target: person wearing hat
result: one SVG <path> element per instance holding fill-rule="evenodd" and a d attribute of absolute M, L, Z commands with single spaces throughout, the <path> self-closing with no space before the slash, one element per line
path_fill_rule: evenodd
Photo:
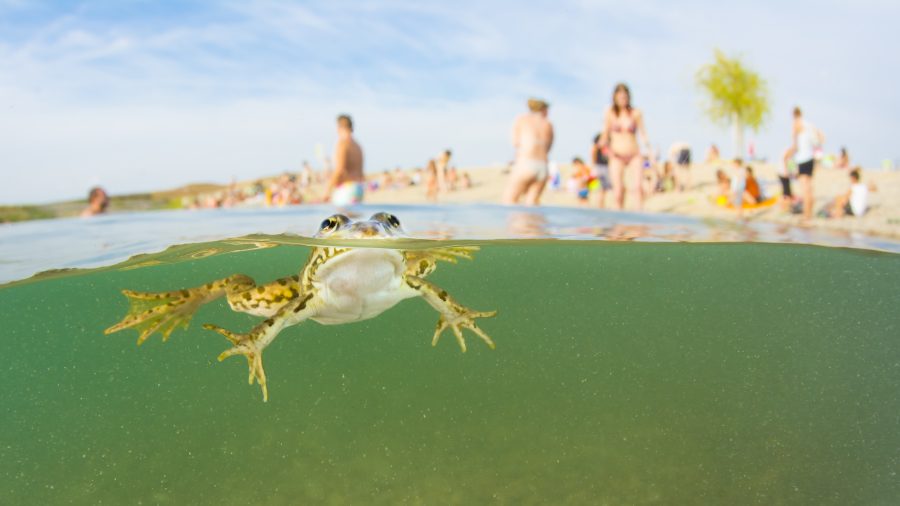
<path fill-rule="evenodd" d="M 518 117 L 513 125 L 512 141 L 516 151 L 515 159 L 504 199 L 504 204 L 517 204 L 524 195 L 526 205 L 538 205 L 548 177 L 548 155 L 554 139 L 553 126 L 547 118 L 549 103 L 532 97 L 528 102 L 529 112 Z"/>

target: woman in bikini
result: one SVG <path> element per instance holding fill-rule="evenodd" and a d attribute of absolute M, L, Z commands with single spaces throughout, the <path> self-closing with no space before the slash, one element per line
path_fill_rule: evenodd
<path fill-rule="evenodd" d="M 512 205 L 517 204 L 523 195 L 527 205 L 538 205 L 548 177 L 548 153 L 552 146 L 554 138 L 553 126 L 547 118 L 549 105 L 545 101 L 533 98 L 528 100 L 529 113 L 519 116 L 514 123 L 512 138 L 513 144 L 516 150 L 516 158 L 504 196 L 503 200 L 505 204 Z"/>
<path fill-rule="evenodd" d="M 642 208 L 643 194 L 641 181 L 643 158 L 638 144 L 637 133 L 639 132 L 643 141 L 645 150 L 650 154 L 651 151 L 641 111 L 631 106 L 629 88 L 621 82 L 614 89 L 612 106 L 606 110 L 600 145 L 609 147 L 609 164 L 615 208 L 624 209 L 625 186 L 624 181 L 626 169 L 631 173 L 633 182 L 631 186 L 634 193 L 637 210 Z"/>

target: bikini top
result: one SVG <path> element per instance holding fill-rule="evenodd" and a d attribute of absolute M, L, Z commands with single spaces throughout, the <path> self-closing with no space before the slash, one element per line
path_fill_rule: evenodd
<path fill-rule="evenodd" d="M 623 127 L 622 123 L 617 117 L 611 129 L 612 131 L 620 133 L 626 131 L 629 133 L 634 134 L 636 131 L 636 123 L 631 116 L 630 111 L 627 116 L 629 121 L 629 125 L 627 127 Z"/>

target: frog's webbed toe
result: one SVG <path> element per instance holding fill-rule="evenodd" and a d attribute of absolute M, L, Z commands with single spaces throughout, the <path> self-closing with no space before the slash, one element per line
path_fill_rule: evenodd
<path fill-rule="evenodd" d="M 251 386 L 255 379 L 258 383 L 262 391 L 264 402 L 268 400 L 267 382 L 262 360 L 262 348 L 258 347 L 256 342 L 253 338 L 253 333 L 247 334 L 237 334 L 215 325 L 209 324 L 204 324 L 203 327 L 209 330 L 213 330 L 225 336 L 234 346 L 220 354 L 217 359 L 221 362 L 232 356 L 239 355 L 243 355 L 247 359 L 249 370 L 248 382 Z"/>
<path fill-rule="evenodd" d="M 492 339 L 481 329 L 477 325 L 474 318 L 488 318 L 496 315 L 497 311 L 476 312 L 460 306 L 464 310 L 455 316 L 448 317 L 442 314 L 439 318 L 432 341 L 432 346 L 436 346 L 444 330 L 451 328 L 462 351 L 466 352 L 467 348 L 465 340 L 461 330 L 465 328 L 470 330 L 478 336 L 486 343 L 489 348 L 494 349 L 496 346 Z"/>
<path fill-rule="evenodd" d="M 124 318 L 118 323 L 106 329 L 104 333 L 109 334 L 133 327 L 139 332 L 138 342 L 139 346 L 155 332 L 160 332 L 164 342 L 177 327 L 187 328 L 194 313 L 202 304 L 209 302 L 228 292 L 244 290 L 255 285 L 253 280 L 243 275 L 238 274 L 194 288 L 175 291 L 154 293 L 123 290 L 122 293 L 129 299 L 130 309 Z"/>
<path fill-rule="evenodd" d="M 189 324 L 193 314 L 203 301 L 202 297 L 192 294 L 187 289 L 180 292 L 150 293 L 123 290 L 123 294 L 130 299 L 131 307 L 125 317 L 118 323 L 106 329 L 103 333 L 108 334 L 133 327 L 139 332 L 138 342 L 139 346 L 155 332 L 160 332 L 164 342 L 177 327 L 187 328 Z"/>
<path fill-rule="evenodd" d="M 253 384 L 254 380 L 258 382 L 262 390 L 264 401 L 268 400 L 266 377 L 262 362 L 262 352 L 277 336 L 284 327 L 296 324 L 310 317 L 315 309 L 309 303 L 313 296 L 308 294 L 307 296 L 296 299 L 281 308 L 274 316 L 263 321 L 246 334 L 235 333 L 213 324 L 203 324 L 204 329 L 216 331 L 226 337 L 234 346 L 219 355 L 218 360 L 222 361 L 229 357 L 236 355 L 243 355 L 247 358 L 249 370 L 249 384 Z"/>
<path fill-rule="evenodd" d="M 461 329 L 469 329 L 485 342 L 490 349 L 495 349 L 495 343 L 475 322 L 475 318 L 488 318 L 496 315 L 498 311 L 474 311 L 458 303 L 444 290 L 424 279 L 414 276 L 406 276 L 407 285 L 418 292 L 440 315 L 431 344 L 435 347 L 445 329 L 450 328 L 454 333 L 461 349 L 464 353 L 468 349 Z"/>
<path fill-rule="evenodd" d="M 458 258 L 463 258 L 471 260 L 473 257 L 473 253 L 479 250 L 478 246 L 470 245 L 472 246 L 454 246 L 442 248 L 435 248 L 424 252 L 437 260 L 441 260 L 456 264 Z"/>

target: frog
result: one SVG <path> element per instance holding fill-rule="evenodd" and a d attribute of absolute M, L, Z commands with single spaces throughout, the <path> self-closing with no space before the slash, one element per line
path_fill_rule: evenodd
<path fill-rule="evenodd" d="M 177 328 L 187 329 L 197 308 L 225 296 L 231 310 L 265 318 L 248 332 L 238 333 L 207 322 L 202 328 L 222 334 L 233 345 L 218 356 L 219 363 L 232 356 L 244 356 L 248 362 L 250 386 L 256 382 L 261 389 L 264 403 L 269 399 L 266 374 L 263 365 L 263 352 L 285 328 L 310 320 L 327 326 L 369 320 L 407 299 L 421 296 L 439 315 L 431 343 L 435 347 L 446 329 L 451 329 L 462 352 L 468 351 L 463 330 L 468 330 L 493 350 L 496 346 L 490 336 L 477 325 L 476 319 L 495 317 L 498 311 L 475 311 L 459 303 L 443 289 L 426 279 L 437 267 L 439 261 L 457 263 L 459 258 L 471 260 L 478 246 L 444 246 L 425 249 L 384 247 L 386 241 L 409 238 L 396 215 L 379 211 L 366 220 L 355 221 L 344 214 L 335 214 L 323 220 L 313 238 L 319 239 L 300 272 L 259 286 L 249 275 L 236 274 L 195 287 L 163 292 L 122 291 L 131 304 L 124 319 L 104 330 L 106 335 L 132 328 L 139 332 L 137 344 L 141 345 L 156 332 L 164 343 Z M 367 240 L 379 241 L 378 247 L 355 246 Z M 342 246 L 349 241 L 354 246 Z"/>

